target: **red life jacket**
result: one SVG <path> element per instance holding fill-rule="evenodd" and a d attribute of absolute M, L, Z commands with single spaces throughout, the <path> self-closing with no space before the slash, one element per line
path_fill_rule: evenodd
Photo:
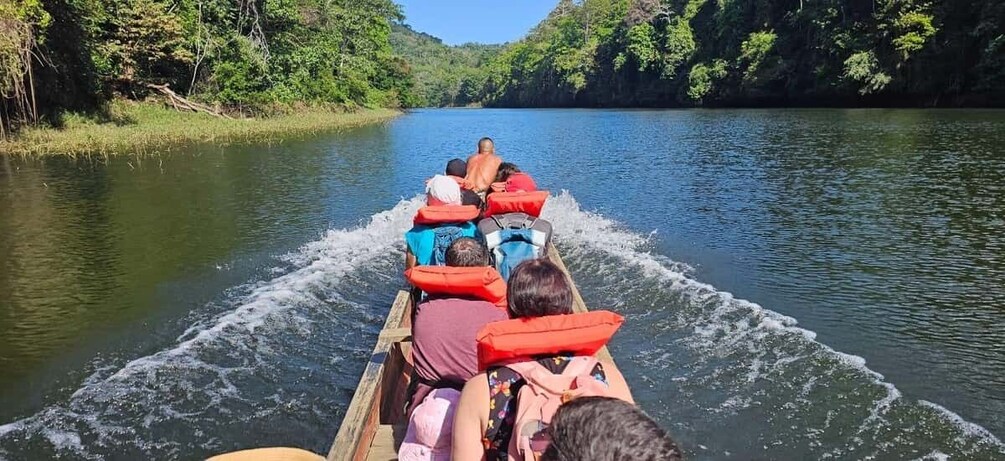
<path fill-rule="evenodd" d="M 506 292 L 507 288 L 505 283 L 500 275 L 494 268 L 486 266 L 478 267 L 421 266 L 417 266 L 405 271 L 405 277 L 409 283 L 426 293 L 430 294 L 464 296 L 471 296 L 491 303 L 502 309 L 507 309 Z"/>
<path fill-rule="evenodd" d="M 534 217 L 540 217 L 541 211 L 550 194 L 546 191 L 536 191 L 534 192 L 496 192 L 488 194 L 486 200 L 486 208 L 484 216 L 487 218 L 495 215 L 516 212 L 522 212 Z"/>
<path fill-rule="evenodd" d="M 427 206 L 419 209 L 413 221 L 414 225 L 431 225 L 453 223 L 461 223 L 474 220 L 479 217 L 480 211 L 477 206 L 469 205 L 439 205 L 437 206 Z"/>
<path fill-rule="evenodd" d="M 624 321 L 623 317 L 610 311 L 598 310 L 583 313 L 514 319 L 489 323 L 481 329 L 476 337 L 477 341 L 478 363 L 479 371 L 484 371 L 489 367 L 530 360 L 534 357 L 556 355 L 562 353 L 570 353 L 577 356 L 592 356 L 605 346 Z"/>

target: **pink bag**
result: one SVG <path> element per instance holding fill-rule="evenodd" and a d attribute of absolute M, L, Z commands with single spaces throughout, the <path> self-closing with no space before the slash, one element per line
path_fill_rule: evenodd
<path fill-rule="evenodd" d="M 564 403 L 578 397 L 587 396 L 611 396 L 607 385 L 590 375 L 598 362 L 595 357 L 582 357 L 572 358 L 561 374 L 555 374 L 534 360 L 506 365 L 512 370 L 520 375 L 526 382 L 520 389 L 516 397 L 517 407 L 513 431 L 508 450 L 509 461 L 533 461 L 539 458 L 547 448 L 550 443 L 547 429 L 555 412 Z"/>
<path fill-rule="evenodd" d="M 433 389 L 413 411 L 409 423 L 405 437 L 399 449 L 398 456 L 399 461 L 449 461 L 451 457 L 452 430 L 455 410 L 460 397 L 460 392 L 454 389 Z"/>

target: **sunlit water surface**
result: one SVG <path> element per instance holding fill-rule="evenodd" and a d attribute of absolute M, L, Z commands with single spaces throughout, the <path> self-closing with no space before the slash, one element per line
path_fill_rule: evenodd
<path fill-rule="evenodd" d="M 1005 111 L 607 111 L 440 110 L 415 112 L 382 126 L 269 146 L 199 147 L 158 158 L 29 161 L 0 157 L 0 459 L 191 459 L 239 448 L 282 444 L 326 452 L 401 280 L 401 235 L 409 226 L 423 179 L 440 170 L 448 158 L 465 155 L 481 135 L 495 136 L 500 154 L 532 173 L 554 195 L 545 213 L 556 225 L 556 239 L 589 305 L 617 310 L 629 319 L 611 347 L 639 402 L 697 459 L 1005 459 L 1005 309 Z"/>

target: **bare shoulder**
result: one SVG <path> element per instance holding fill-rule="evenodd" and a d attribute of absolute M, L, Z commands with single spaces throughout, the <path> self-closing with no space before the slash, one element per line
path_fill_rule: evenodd
<path fill-rule="evenodd" d="M 463 389 L 464 394 L 472 393 L 474 395 L 483 395 L 479 392 L 483 391 L 486 396 L 488 392 L 488 381 L 486 373 L 482 372 L 474 376 L 467 381 Z"/>

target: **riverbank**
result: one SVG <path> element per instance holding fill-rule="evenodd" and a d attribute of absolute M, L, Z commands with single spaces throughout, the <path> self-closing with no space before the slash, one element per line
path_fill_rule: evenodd
<path fill-rule="evenodd" d="M 267 142 L 286 137 L 342 130 L 387 121 L 401 114 L 400 111 L 389 109 L 363 109 L 351 112 L 322 108 L 303 108 L 289 113 L 262 118 L 227 119 L 199 113 L 177 111 L 159 103 L 116 101 L 111 104 L 108 115 L 101 120 L 73 114 L 67 115 L 61 128 L 29 128 L 10 140 L 0 141 L 0 153 L 13 155 L 32 156 L 67 155 L 71 156 L 92 155 L 155 154 L 168 152 L 180 146 L 201 143 L 227 144 L 247 142 Z"/>

